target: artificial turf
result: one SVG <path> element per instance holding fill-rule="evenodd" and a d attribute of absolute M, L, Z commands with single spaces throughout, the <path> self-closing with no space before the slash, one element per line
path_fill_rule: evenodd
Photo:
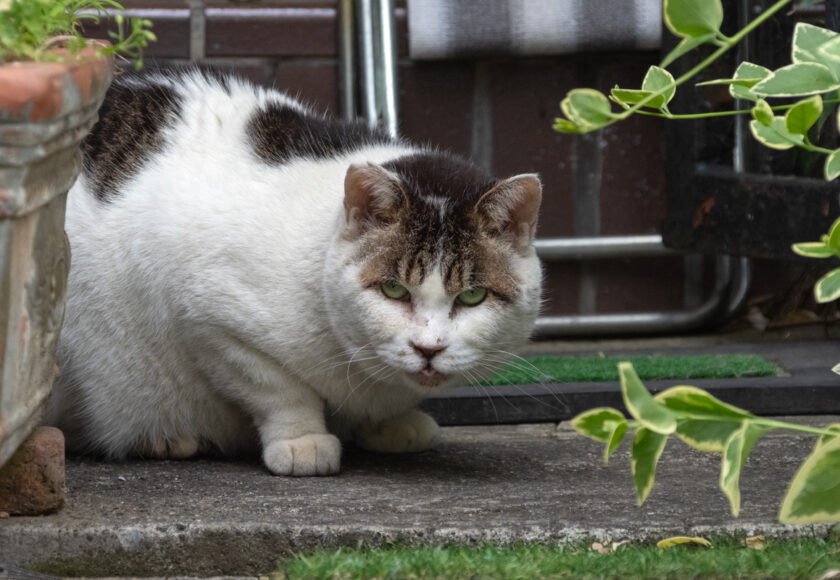
<path fill-rule="evenodd" d="M 701 379 L 774 376 L 778 371 L 776 365 L 757 355 L 749 354 L 727 354 L 723 355 L 658 356 L 601 357 L 597 356 L 543 356 L 514 360 L 481 384 L 493 386 L 516 384 L 587 382 L 614 381 L 619 380 L 617 364 L 622 361 L 631 361 L 641 380 L 674 379 Z"/>
<path fill-rule="evenodd" d="M 612 579 L 634 580 L 641 579 L 780 579 L 819 578 L 826 570 L 840 568 L 840 555 L 837 541 L 833 539 L 806 538 L 791 540 L 768 541 L 763 550 L 747 549 L 742 538 L 726 537 L 712 540 L 712 548 L 691 549 L 684 546 L 662 549 L 652 545 L 624 545 L 607 553 L 600 553 L 587 544 L 551 546 L 530 543 L 502 546 L 485 545 L 469 547 L 446 546 L 394 547 L 354 550 L 320 551 L 304 555 L 295 555 L 281 563 L 279 577 L 291 579 L 328 579 L 332 580 L 385 578 L 466 580 L 471 578 L 512 580 L 537 578 Z"/>

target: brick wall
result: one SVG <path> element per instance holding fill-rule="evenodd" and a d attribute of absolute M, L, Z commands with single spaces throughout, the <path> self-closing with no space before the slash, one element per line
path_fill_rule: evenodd
<path fill-rule="evenodd" d="M 475 158 L 501 176 L 536 171 L 542 176 L 546 192 L 539 233 L 541 237 L 658 233 L 665 214 L 663 150 L 659 120 L 640 116 L 596 135 L 572 136 L 552 132 L 551 123 L 567 90 L 580 86 L 592 86 L 607 92 L 612 85 L 635 86 L 659 54 L 646 52 L 587 54 L 553 58 L 480 61 L 412 62 L 407 55 L 405 9 L 398 8 L 400 131 L 411 140 L 430 143 Z M 248 77 L 256 83 L 289 91 L 322 110 L 339 114 L 336 3 L 306 1 L 243 3 L 191 0 L 125 1 L 130 13 L 153 19 L 158 40 L 146 53 L 148 66 L 189 62 L 192 57 Z M 679 309 L 688 301 L 700 299 L 691 288 L 685 297 L 682 256 L 665 258 L 554 263 L 548 264 L 546 312 L 561 314 Z M 87 26 L 89 35 L 104 37 L 103 27 Z"/>

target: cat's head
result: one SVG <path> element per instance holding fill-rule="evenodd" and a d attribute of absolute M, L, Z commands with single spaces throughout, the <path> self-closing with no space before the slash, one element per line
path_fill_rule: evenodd
<path fill-rule="evenodd" d="M 331 320 L 346 349 L 361 348 L 370 370 L 382 365 L 378 375 L 427 395 L 445 386 L 468 383 L 490 374 L 511 350 L 527 341 L 540 306 L 541 268 L 532 245 L 541 198 L 541 185 L 537 176 L 529 173 L 502 180 L 493 179 L 470 163 L 441 153 L 418 153 L 380 164 L 352 164 L 345 178 L 344 218 L 333 249 L 328 291 L 336 298 Z"/>

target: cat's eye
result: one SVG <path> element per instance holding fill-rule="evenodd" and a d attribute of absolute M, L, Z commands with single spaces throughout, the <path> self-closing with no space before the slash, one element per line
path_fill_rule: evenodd
<path fill-rule="evenodd" d="M 487 295 L 487 290 L 485 287 L 476 287 L 470 288 L 460 293 L 457 297 L 457 301 L 461 304 L 468 306 L 475 306 L 483 302 Z"/>
<path fill-rule="evenodd" d="M 409 295 L 408 289 L 394 281 L 386 281 L 381 284 L 381 290 L 386 297 L 396 300 L 407 300 Z"/>

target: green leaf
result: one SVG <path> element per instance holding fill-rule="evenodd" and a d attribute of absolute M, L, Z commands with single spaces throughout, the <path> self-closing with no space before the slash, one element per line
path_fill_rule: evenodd
<path fill-rule="evenodd" d="M 774 118 L 774 114 L 768 103 L 764 99 L 759 99 L 751 111 L 753 118 L 761 124 L 768 127 L 771 125 Z"/>
<path fill-rule="evenodd" d="M 792 50 L 791 59 L 793 63 L 824 63 L 824 58 L 818 54 L 818 50 L 826 43 L 838 37 L 836 33 L 826 29 L 802 22 L 800 22 L 795 25 L 792 42 Z"/>
<path fill-rule="evenodd" d="M 580 134 L 585 132 L 579 126 L 572 122 L 567 119 L 557 117 L 559 118 L 555 118 L 555 122 L 553 126 L 554 130 L 559 132 L 564 133 Z"/>
<path fill-rule="evenodd" d="M 613 117 L 609 101 L 602 93 L 593 89 L 574 89 L 567 94 L 561 103 L 561 108 L 568 119 L 583 130 L 593 130 L 601 128 L 609 124 Z"/>
<path fill-rule="evenodd" d="M 819 449 L 819 447 L 826 444 L 835 438 L 840 434 L 840 423 L 834 423 L 829 425 L 824 428 L 832 433 L 830 434 L 823 434 L 818 441 L 815 449 Z"/>
<path fill-rule="evenodd" d="M 606 465 L 610 457 L 617 449 L 624 437 L 628 429 L 627 422 L 622 418 L 622 422 L 616 424 L 604 449 L 604 464 Z"/>
<path fill-rule="evenodd" d="M 654 93 L 669 87 L 667 91 L 662 94 L 664 98 L 665 104 L 671 101 L 675 93 L 674 78 L 667 70 L 656 66 L 650 66 L 642 82 L 642 90 Z"/>
<path fill-rule="evenodd" d="M 791 483 L 782 504 L 778 519 L 784 524 L 805 524 L 821 522 L 834 522 L 840 520 L 840 479 L 837 474 L 840 473 L 840 437 L 836 437 L 824 444 L 818 444 L 800 468 Z"/>
<path fill-rule="evenodd" d="M 722 457 L 722 463 L 719 486 L 729 500 L 733 517 L 737 516 L 740 510 L 740 496 L 739 481 L 741 470 L 757 440 L 767 430 L 745 419 L 739 429 L 733 432 L 726 444 Z"/>
<path fill-rule="evenodd" d="M 829 248 L 836 252 L 840 252 L 840 218 L 838 218 L 832 225 L 829 230 L 828 237 L 829 235 L 827 244 Z"/>
<path fill-rule="evenodd" d="M 720 0 L 664 0 L 663 7 L 663 17 L 667 26 L 675 35 L 683 37 L 697 37 L 718 31 L 723 19 L 723 12 Z"/>
<path fill-rule="evenodd" d="M 808 131 L 819 118 L 823 109 L 822 99 L 818 94 L 808 99 L 802 100 L 793 105 L 786 113 L 784 118 L 786 129 L 792 133 L 805 135 Z"/>
<path fill-rule="evenodd" d="M 835 255 L 833 251 L 823 242 L 805 242 L 792 245 L 792 250 L 799 255 L 812 258 L 828 258 Z"/>
<path fill-rule="evenodd" d="M 637 430 L 633 439 L 632 450 L 631 468 L 638 505 L 642 505 L 652 489 L 657 464 L 667 441 L 667 435 L 658 433 L 642 427 Z"/>
<path fill-rule="evenodd" d="M 752 417 L 749 412 L 721 401 L 702 389 L 690 386 L 676 386 L 656 395 L 655 399 L 665 404 L 668 409 L 681 413 L 691 413 L 699 418 L 679 419 L 675 433 L 683 441 L 696 449 L 707 452 L 723 452 L 732 433 L 740 429 L 743 420 Z"/>
<path fill-rule="evenodd" d="M 782 150 L 789 149 L 797 145 L 803 144 L 803 135 L 793 134 L 788 131 L 782 117 L 775 117 L 769 127 L 754 120 L 750 122 L 750 129 L 755 139 L 764 145 L 771 148 Z"/>
<path fill-rule="evenodd" d="M 838 149 L 833 151 L 827 156 L 824 167 L 824 174 L 826 180 L 830 181 L 840 176 L 840 149 Z M 838 118 L 840 118 L 839 114 Z"/>
<path fill-rule="evenodd" d="M 737 84 L 730 85 L 729 89 L 730 93 L 734 98 L 754 101 L 760 98 L 752 92 L 752 87 L 756 84 L 770 75 L 772 71 L 762 66 L 747 62 L 742 62 L 736 70 L 733 76 L 735 80 L 746 80 L 751 83 L 748 87 Z M 757 82 L 752 83 L 753 79 Z"/>
<path fill-rule="evenodd" d="M 825 64 L 811 63 L 796 63 L 777 69 L 751 89 L 754 94 L 760 96 L 786 97 L 803 96 L 826 92 L 840 88 L 840 84 L 832 71 Z"/>
<path fill-rule="evenodd" d="M 715 33 L 711 32 L 700 36 L 688 37 L 684 38 L 673 50 L 668 53 L 659 66 L 663 68 L 667 66 L 685 54 L 697 47 L 708 42 L 712 42 L 716 37 Z"/>
<path fill-rule="evenodd" d="M 645 427 L 653 431 L 666 435 L 675 431 L 676 427 L 676 417 L 665 405 L 655 400 L 641 382 L 631 363 L 627 362 L 619 362 L 618 367 L 620 376 L 623 399 L 629 413 Z"/>
<path fill-rule="evenodd" d="M 825 275 L 817 281 L 814 287 L 815 297 L 818 303 L 826 303 L 840 298 L 840 268 L 836 268 Z"/>
<path fill-rule="evenodd" d="M 616 87 L 611 90 L 611 97 L 617 102 L 621 104 L 630 105 L 638 103 L 653 93 L 649 91 L 630 89 L 623 89 Z M 643 106 L 655 109 L 661 109 L 666 103 L 664 96 L 656 96 Z"/>
<path fill-rule="evenodd" d="M 571 420 L 571 426 L 581 434 L 602 443 L 608 443 L 615 429 L 616 424 L 626 423 L 624 415 L 619 411 L 615 409 L 607 407 L 599 407 L 581 413 Z"/>

